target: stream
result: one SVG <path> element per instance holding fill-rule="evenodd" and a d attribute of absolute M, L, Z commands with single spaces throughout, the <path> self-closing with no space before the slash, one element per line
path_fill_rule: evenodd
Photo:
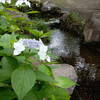
<path fill-rule="evenodd" d="M 100 100 L 100 91 L 99 93 L 100 85 L 100 58 L 99 54 L 94 52 L 86 47 L 80 45 L 80 39 L 72 36 L 66 32 L 64 32 L 59 29 L 55 29 L 54 28 L 55 32 L 53 32 L 50 38 L 49 48 L 50 48 L 53 54 L 60 58 L 61 63 L 65 63 L 73 65 L 78 76 L 78 81 L 77 83 L 81 86 L 76 86 L 76 87 L 72 95 L 72 96 L 71 100 Z"/>

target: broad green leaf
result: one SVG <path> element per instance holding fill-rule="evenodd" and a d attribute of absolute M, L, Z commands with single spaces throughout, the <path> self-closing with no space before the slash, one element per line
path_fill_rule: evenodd
<path fill-rule="evenodd" d="M 35 83 L 36 79 L 35 73 L 34 73 L 32 69 L 31 70 L 29 66 L 22 66 L 20 67 L 13 72 L 12 75 L 11 80 L 12 86 L 19 99 L 20 100 L 22 100 L 25 95 L 31 90 Z"/>
<path fill-rule="evenodd" d="M 11 40 L 15 40 L 15 36 L 14 38 L 15 35 L 11 34 L 13 35 L 7 34 L 3 35 L 0 39 L 0 46 L 3 46 L 5 48 L 11 48 Z"/>
<path fill-rule="evenodd" d="M 29 91 L 26 95 L 23 100 L 40 100 L 35 90 L 34 91 L 32 90 L 30 91 Z"/>
<path fill-rule="evenodd" d="M 68 88 L 74 85 L 75 85 L 77 84 L 68 78 L 61 76 L 60 76 L 55 79 L 58 83 L 55 85 L 60 87 L 63 88 Z"/>
<path fill-rule="evenodd" d="M 41 99 L 51 97 L 52 93 L 53 95 L 54 87 L 52 85 L 48 84 L 44 84 L 40 91 L 39 90 L 39 95 Z"/>
<path fill-rule="evenodd" d="M 37 13 L 41 13 L 38 11 L 31 11 L 29 12 L 25 13 L 27 14 Z"/>
<path fill-rule="evenodd" d="M 54 95 L 53 93 L 50 99 L 51 100 L 70 100 L 70 96 L 65 89 L 61 88 L 55 88 L 55 90 Z"/>
<path fill-rule="evenodd" d="M 25 62 L 25 56 L 16 56 L 16 60 L 17 59 L 19 63 Z"/>
<path fill-rule="evenodd" d="M 8 88 L 0 88 L 0 100 L 11 100 L 15 98 L 16 98 L 16 94 L 14 93 L 15 92 Z"/>
<path fill-rule="evenodd" d="M 57 82 L 51 78 L 51 77 L 40 71 L 36 71 L 35 74 L 36 72 L 36 80 L 49 82 Z"/>
<path fill-rule="evenodd" d="M 51 69 L 45 65 L 43 64 L 42 63 L 39 67 L 39 71 L 40 71 L 48 75 L 49 76 L 53 77 L 53 74 Z"/>
<path fill-rule="evenodd" d="M 2 69 L 0 69 L 0 82 L 1 82 L 8 79 L 9 78 L 10 78 L 13 71 L 15 69 L 19 66 L 18 61 L 13 57 L 3 57 L 1 61 Z"/>
<path fill-rule="evenodd" d="M 10 56 L 8 55 L 12 55 L 14 50 L 12 49 L 14 48 L 5 48 L 2 50 L 0 50 L 0 54 L 2 54 L 5 55 L 3 54 Z"/>

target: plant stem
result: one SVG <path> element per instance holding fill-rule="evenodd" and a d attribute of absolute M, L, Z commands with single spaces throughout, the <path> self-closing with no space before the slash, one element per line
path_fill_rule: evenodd
<path fill-rule="evenodd" d="M 25 65 L 26 65 L 30 54 L 30 49 L 26 58 Z"/>

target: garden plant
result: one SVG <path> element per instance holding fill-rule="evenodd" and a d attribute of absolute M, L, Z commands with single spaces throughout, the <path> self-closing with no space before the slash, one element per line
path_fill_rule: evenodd
<path fill-rule="evenodd" d="M 50 53 L 49 50 L 48 46 L 45 45 L 41 39 L 49 36 L 51 32 L 43 33 L 43 31 L 36 30 L 31 27 L 33 23 L 31 21 L 27 21 L 23 16 L 19 18 L 14 16 L 17 16 L 15 15 L 10 15 L 9 11 L 20 12 L 16 9 L 19 7 L 23 7 L 26 6 L 31 7 L 31 5 L 29 1 L 25 0 L 0 0 L 0 100 L 49 100 L 70 100 L 70 96 L 65 89 L 70 87 L 77 84 L 65 77 L 61 76 L 60 76 L 55 79 L 53 74 L 52 71 L 53 68 L 59 68 L 56 66 L 49 65 L 51 64 L 58 63 L 50 58 L 56 57 Z M 29 11 L 31 12 L 26 12 L 29 13 L 40 13 L 35 11 Z M 39 66 L 38 66 L 33 63 L 36 63 L 39 62 Z"/>

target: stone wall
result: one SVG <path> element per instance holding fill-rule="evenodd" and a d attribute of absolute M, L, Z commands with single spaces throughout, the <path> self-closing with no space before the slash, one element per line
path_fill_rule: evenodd
<path fill-rule="evenodd" d="M 68 10 L 71 11 L 69 10 L 79 12 L 79 14 L 86 18 L 92 14 L 92 13 L 96 12 L 100 12 L 100 0 L 41 0 L 44 1 L 48 1 L 52 2 L 56 4 L 64 11 Z"/>

